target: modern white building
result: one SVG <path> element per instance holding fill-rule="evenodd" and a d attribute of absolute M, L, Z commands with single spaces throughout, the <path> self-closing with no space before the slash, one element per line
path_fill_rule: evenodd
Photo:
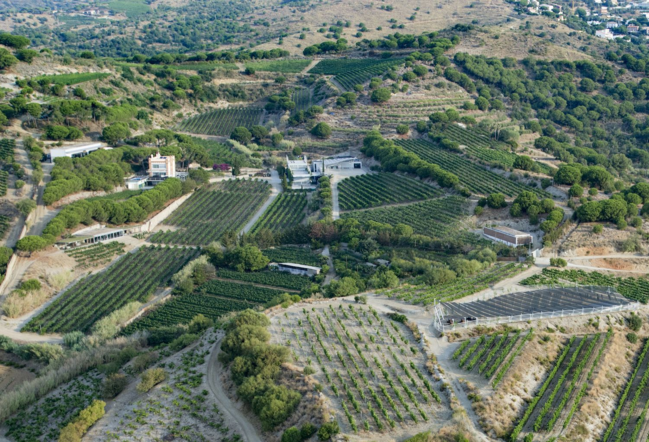
<path fill-rule="evenodd" d="M 125 183 L 128 190 L 143 190 L 147 188 L 147 184 L 148 176 L 136 176 L 126 180 Z"/>
<path fill-rule="evenodd" d="M 599 30 L 595 32 L 596 37 L 605 39 L 610 40 L 614 39 L 615 38 L 614 34 L 609 30 L 611 29 L 606 29 L 604 30 Z"/>
<path fill-rule="evenodd" d="M 56 244 L 60 249 L 66 249 L 100 242 L 119 238 L 125 236 L 125 229 L 117 228 L 101 228 L 89 230 L 85 229 L 74 235 L 68 238 L 63 238 L 57 241 Z"/>
<path fill-rule="evenodd" d="M 287 166 L 293 178 L 293 186 L 296 188 L 301 188 L 305 186 L 309 187 L 313 184 L 312 181 L 312 177 L 306 155 L 298 160 L 289 160 L 287 156 Z"/>
<path fill-rule="evenodd" d="M 106 145 L 97 141 L 92 143 L 79 143 L 71 145 L 59 147 L 51 148 L 50 151 L 50 162 L 53 163 L 56 158 L 63 157 L 76 158 L 85 156 L 92 152 L 106 147 Z"/>
<path fill-rule="evenodd" d="M 176 177 L 176 167 L 175 156 L 172 155 L 168 156 L 162 156 L 158 153 L 154 156 L 152 155 L 149 159 L 149 167 L 148 172 L 150 177 L 160 177 L 158 178 L 167 177 Z"/>

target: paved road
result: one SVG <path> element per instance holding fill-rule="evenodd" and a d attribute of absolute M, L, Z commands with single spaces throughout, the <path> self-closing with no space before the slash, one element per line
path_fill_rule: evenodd
<path fill-rule="evenodd" d="M 271 178 L 269 182 L 272 187 L 270 196 L 267 200 L 244 227 L 242 230 L 242 233 L 248 233 L 251 231 L 255 224 L 274 200 L 278 197 L 281 192 L 283 191 L 281 181 L 278 174 L 277 170 L 271 170 Z"/>
<path fill-rule="evenodd" d="M 238 424 L 240 433 L 245 441 L 250 442 L 262 442 L 262 438 L 258 433 L 257 429 L 250 423 L 248 419 L 232 402 L 225 392 L 220 379 L 222 374 L 223 366 L 218 360 L 222 338 L 222 335 L 217 341 L 212 350 L 208 364 L 207 375 L 207 383 L 209 388 L 219 405 L 219 410 L 225 415 Z"/>

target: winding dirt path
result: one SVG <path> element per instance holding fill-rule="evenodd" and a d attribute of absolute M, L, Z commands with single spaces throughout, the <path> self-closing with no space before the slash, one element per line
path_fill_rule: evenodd
<path fill-rule="evenodd" d="M 281 181 L 278 174 L 277 170 L 271 170 L 271 178 L 269 182 L 272 186 L 271 193 L 269 197 L 266 201 L 244 227 L 242 230 L 242 233 L 248 233 L 251 231 L 255 224 L 261 217 L 274 200 L 277 198 L 282 191 Z"/>
<path fill-rule="evenodd" d="M 236 422 L 239 427 L 240 433 L 245 441 L 250 442 L 262 442 L 262 439 L 254 425 L 250 423 L 246 416 L 237 408 L 227 395 L 224 390 L 220 379 L 223 372 L 223 367 L 217 358 L 221 348 L 222 337 L 217 341 L 212 350 L 208 364 L 207 375 L 207 381 L 208 387 L 214 396 L 219 405 L 220 411 Z"/>

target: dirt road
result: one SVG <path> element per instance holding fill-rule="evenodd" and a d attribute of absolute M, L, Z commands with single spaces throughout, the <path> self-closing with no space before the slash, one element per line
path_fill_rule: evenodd
<path fill-rule="evenodd" d="M 208 364 L 207 379 L 207 383 L 210 390 L 216 399 L 223 414 L 235 421 L 239 427 L 239 432 L 245 441 L 250 442 L 262 442 L 262 438 L 258 433 L 257 429 L 252 425 L 246 417 L 232 402 L 225 392 L 220 379 L 224 368 L 217 358 L 221 346 L 222 338 L 219 338 L 212 350 Z"/>

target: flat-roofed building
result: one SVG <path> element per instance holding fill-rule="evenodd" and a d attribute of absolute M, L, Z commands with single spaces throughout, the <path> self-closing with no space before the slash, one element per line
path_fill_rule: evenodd
<path fill-rule="evenodd" d="M 528 233 L 519 231 L 505 226 L 498 226 L 496 227 L 484 227 L 483 232 L 484 236 L 492 240 L 506 244 L 513 247 L 532 244 L 533 240 L 532 236 Z"/>
<path fill-rule="evenodd" d="M 115 228 L 98 228 L 100 229 L 84 230 L 79 234 L 75 234 L 71 237 L 59 239 L 56 243 L 57 246 L 62 249 L 66 249 L 96 243 L 125 236 L 125 229 Z"/>
<path fill-rule="evenodd" d="M 106 147 L 106 145 L 97 141 L 92 143 L 79 143 L 71 145 L 59 147 L 51 148 L 50 151 L 50 162 L 53 163 L 56 158 L 63 157 L 76 158 L 85 156 L 92 152 Z"/>
<path fill-rule="evenodd" d="M 269 268 L 297 275 L 309 276 L 313 276 L 318 275 L 321 271 L 321 267 L 310 266 L 301 264 L 293 263 L 270 263 Z"/>

